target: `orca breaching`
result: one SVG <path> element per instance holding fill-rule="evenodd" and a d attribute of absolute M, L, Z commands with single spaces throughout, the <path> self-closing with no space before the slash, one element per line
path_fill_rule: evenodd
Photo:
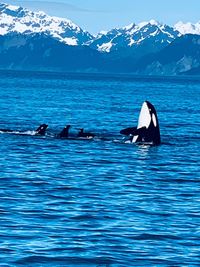
<path fill-rule="evenodd" d="M 157 114 L 155 108 L 150 102 L 146 101 L 145 101 L 142 106 L 139 117 L 137 127 L 133 127 L 124 129 L 119 132 L 122 134 L 130 137 L 129 142 L 131 143 L 146 144 L 155 145 L 159 145 L 161 142 L 159 124 Z"/>
<path fill-rule="evenodd" d="M 120 134 L 128 136 L 130 138 L 124 143 L 131 143 L 150 145 L 160 145 L 161 142 L 159 124 L 157 114 L 155 108 L 149 101 L 145 101 L 142 106 L 139 117 L 137 127 L 131 127 L 124 129 L 120 131 Z M 84 128 L 80 128 L 78 133 L 76 137 L 76 139 L 91 139 L 95 137 L 94 133 L 84 132 Z M 69 130 L 71 126 L 70 125 L 66 125 L 60 133 L 55 136 L 55 137 L 60 138 L 66 138 L 73 139 L 75 138 L 70 138 L 69 131 Z M 42 124 L 34 131 L 34 135 L 37 135 L 44 136 L 48 127 L 48 125 L 46 124 Z M 14 133 L 19 134 L 21 133 L 26 134 L 26 132 L 15 131 L 7 129 L 0 129 L 0 132 L 9 133 Z"/>

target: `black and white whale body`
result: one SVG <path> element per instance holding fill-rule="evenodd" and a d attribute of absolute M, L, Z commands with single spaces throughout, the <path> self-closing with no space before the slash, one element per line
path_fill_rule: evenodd
<path fill-rule="evenodd" d="M 43 124 L 39 126 L 36 131 L 36 135 L 45 135 L 46 131 L 46 130 L 48 127 L 48 125 L 47 124 Z"/>
<path fill-rule="evenodd" d="M 46 131 L 46 130 L 48 127 L 48 125 L 46 124 L 42 124 L 34 131 L 31 132 L 35 133 L 31 135 L 45 135 Z M 31 131 L 21 131 L 6 129 L 0 129 L 0 132 L 4 133 L 19 134 L 29 135 L 29 132 Z"/>
<path fill-rule="evenodd" d="M 122 134 L 127 135 L 131 136 L 130 137 L 130 142 L 133 143 L 137 143 L 155 145 L 159 145 L 161 142 L 159 124 L 157 114 L 155 108 L 149 101 L 145 101 L 142 106 L 139 117 L 138 121 L 138 125 L 137 128 L 133 127 L 127 128 L 119 132 Z"/>

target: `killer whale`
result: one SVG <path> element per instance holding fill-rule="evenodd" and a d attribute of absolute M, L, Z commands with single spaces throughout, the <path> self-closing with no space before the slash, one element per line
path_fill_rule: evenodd
<path fill-rule="evenodd" d="M 158 119 L 156 110 L 154 106 L 149 101 L 145 101 L 142 106 L 141 109 L 138 121 L 138 123 L 137 127 L 132 127 L 121 130 L 120 133 L 125 135 L 129 135 L 130 137 L 130 142 L 133 143 L 149 144 L 154 145 L 159 145 L 161 142 L 160 131 Z"/>
<path fill-rule="evenodd" d="M 46 130 L 48 127 L 48 125 L 47 124 L 43 124 L 39 126 L 36 131 L 36 135 L 45 135 L 46 131 Z"/>
<path fill-rule="evenodd" d="M 135 143 L 139 143 L 153 145 L 159 145 L 161 142 L 159 124 L 156 109 L 149 101 L 145 101 L 142 106 L 139 116 L 138 123 L 137 127 L 131 127 L 121 130 L 120 133 L 124 135 L 129 136 L 129 140 L 127 142 Z M 91 139 L 95 137 L 94 133 L 85 132 L 82 127 L 76 136 L 69 138 L 69 131 L 70 125 L 66 125 L 60 133 L 56 135 L 54 134 L 50 136 L 62 138 L 77 139 L 77 138 L 84 139 Z M 46 130 L 49 126 L 46 124 L 42 124 L 34 131 L 19 131 L 7 129 L 0 129 L 0 132 L 7 133 L 19 134 L 32 135 L 42 135 L 42 136 L 46 134 Z"/>
<path fill-rule="evenodd" d="M 59 138 L 68 138 L 69 134 L 69 130 L 71 126 L 72 125 L 66 125 L 63 129 L 58 135 Z"/>
<path fill-rule="evenodd" d="M 85 138 L 90 139 L 95 137 L 95 135 L 91 133 L 87 132 L 86 131 L 85 133 L 83 128 L 81 128 L 77 136 L 77 137 L 81 138 Z"/>
<path fill-rule="evenodd" d="M 42 124 L 35 130 L 34 135 L 45 135 L 46 131 L 46 130 L 48 127 L 48 125 L 46 124 Z M 7 129 L 0 129 L 0 132 L 5 133 L 16 134 L 20 134 L 29 135 L 28 132 L 29 131 L 22 131 Z"/>

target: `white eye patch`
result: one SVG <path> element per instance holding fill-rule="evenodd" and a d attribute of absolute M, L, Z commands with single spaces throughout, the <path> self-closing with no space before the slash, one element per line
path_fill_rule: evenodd
<path fill-rule="evenodd" d="M 156 128 L 157 125 L 157 121 L 154 113 L 152 116 L 153 123 Z"/>

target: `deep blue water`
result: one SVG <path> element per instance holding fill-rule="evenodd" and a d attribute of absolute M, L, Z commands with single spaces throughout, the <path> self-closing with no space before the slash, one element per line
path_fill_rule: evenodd
<path fill-rule="evenodd" d="M 0 266 L 96 266 L 100 267 L 137 266 L 200 266 L 200 111 L 200 80 L 189 78 L 174 79 L 142 78 L 72 75 L 36 73 L 24 73 L 0 72 L 0 128 L 8 128 L 21 131 L 34 130 L 42 123 L 50 124 L 47 137 L 0 133 L 0 146 L 1 152 L 0 173 Z M 158 147 L 137 146 L 132 144 L 124 144 L 119 132 L 123 127 L 136 126 L 141 104 L 147 99 L 156 106 L 161 129 L 162 145 Z M 61 131 L 65 124 L 71 124 L 74 135 L 81 126 L 101 137 L 94 140 L 60 140 L 49 135 Z"/>

